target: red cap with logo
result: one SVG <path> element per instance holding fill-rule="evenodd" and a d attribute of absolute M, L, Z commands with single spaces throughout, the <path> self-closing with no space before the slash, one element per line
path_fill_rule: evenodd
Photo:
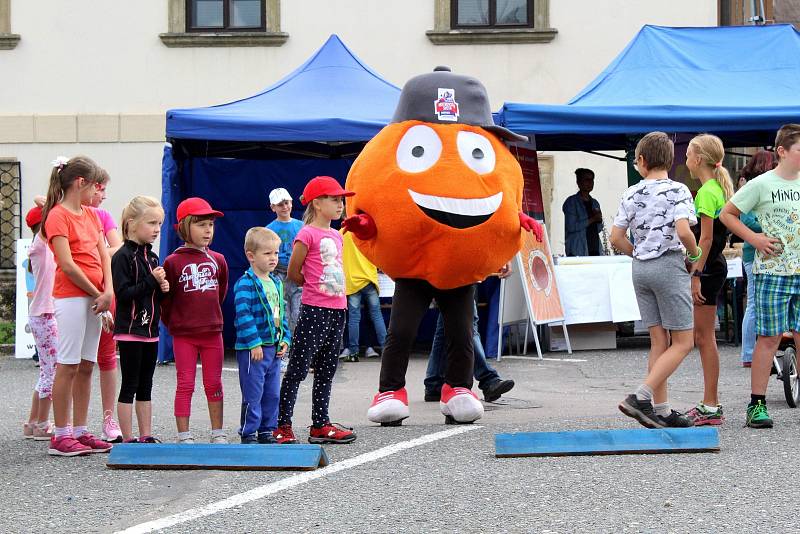
<path fill-rule="evenodd" d="M 41 223 L 42 219 L 42 207 L 36 206 L 31 208 L 26 215 L 25 220 L 28 227 L 32 229 L 34 225 Z"/>
<path fill-rule="evenodd" d="M 300 198 L 302 205 L 306 206 L 313 200 L 321 196 L 343 196 L 347 197 L 354 196 L 355 192 L 348 191 L 342 188 L 340 184 L 333 178 L 329 176 L 316 176 L 306 185 Z"/>
<path fill-rule="evenodd" d="M 181 221 L 186 217 L 190 215 L 199 216 L 207 216 L 222 217 L 225 215 L 221 212 L 213 209 L 207 201 L 198 197 L 190 197 L 180 203 L 177 208 L 177 219 L 179 223 Z"/>

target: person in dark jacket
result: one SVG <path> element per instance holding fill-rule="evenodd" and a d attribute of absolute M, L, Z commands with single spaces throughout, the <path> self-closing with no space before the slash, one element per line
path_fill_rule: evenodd
<path fill-rule="evenodd" d="M 235 346 L 242 394 L 240 435 L 242 443 L 277 443 L 272 433 L 277 429 L 280 389 L 280 362 L 287 352 L 290 341 L 289 326 L 284 296 L 284 286 L 281 279 L 273 272 L 278 265 L 279 251 L 281 240 L 275 232 L 262 226 L 249 229 L 245 237 L 244 248 L 250 267 L 237 282 L 234 289 L 236 340 Z"/>
<path fill-rule="evenodd" d="M 157 199 L 145 196 L 137 196 L 123 209 L 122 222 L 123 244 L 111 259 L 112 277 L 117 305 L 114 339 L 118 343 L 122 378 L 117 407 L 120 428 L 125 442 L 154 443 L 151 426 L 152 416 L 151 394 L 158 349 L 158 336 L 160 312 L 159 305 L 163 295 L 170 290 L 164 269 L 159 266 L 158 256 L 152 252 L 152 244 L 158 237 L 165 213 Z M 134 437 L 132 427 L 134 398 L 135 398 L 139 437 Z"/>
<path fill-rule="evenodd" d="M 215 210 L 202 198 L 192 197 L 181 202 L 177 209 L 177 231 L 186 244 L 178 248 L 164 261 L 164 269 L 171 289 L 162 304 L 162 320 L 173 337 L 177 383 L 174 406 L 179 443 L 192 444 L 194 440 L 189 430 L 189 421 L 198 357 L 201 361 L 203 384 L 207 399 L 211 426 L 211 443 L 227 443 L 227 437 L 223 427 L 223 388 L 221 379 L 224 350 L 222 335 L 223 319 L 221 306 L 227 290 L 228 268 L 224 256 L 209 249 L 214 233 L 214 220 L 224 214 Z"/>

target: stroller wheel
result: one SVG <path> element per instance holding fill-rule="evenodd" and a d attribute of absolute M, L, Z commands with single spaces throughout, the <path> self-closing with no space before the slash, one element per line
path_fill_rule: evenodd
<path fill-rule="evenodd" d="M 800 378 L 798 374 L 796 350 L 794 346 L 788 346 L 784 351 L 782 357 L 782 378 L 784 389 L 785 397 L 788 405 L 793 408 L 797 407 L 800 402 Z"/>

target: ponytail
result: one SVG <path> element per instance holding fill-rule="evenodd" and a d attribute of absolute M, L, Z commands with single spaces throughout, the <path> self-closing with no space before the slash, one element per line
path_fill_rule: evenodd
<path fill-rule="evenodd" d="M 314 201 L 312 200 L 307 206 L 302 217 L 302 222 L 306 225 L 311 224 L 315 218 L 315 214 Z"/>
<path fill-rule="evenodd" d="M 99 168 L 95 162 L 86 156 L 76 156 L 64 162 L 66 158 L 60 157 L 54 162 L 50 177 L 46 199 L 42 212 L 41 232 L 43 237 L 47 239 L 46 228 L 46 221 L 50 211 L 63 200 L 65 192 L 69 189 L 78 178 L 82 177 L 93 184 L 101 179 L 98 172 Z"/>
<path fill-rule="evenodd" d="M 732 180 L 728 171 L 725 167 L 720 164 L 720 166 L 714 168 L 714 177 L 724 191 L 725 200 L 728 201 L 732 197 L 734 193 Z"/>

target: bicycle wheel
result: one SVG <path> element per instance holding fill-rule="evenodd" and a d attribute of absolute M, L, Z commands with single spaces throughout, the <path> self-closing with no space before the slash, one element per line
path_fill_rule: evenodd
<path fill-rule="evenodd" d="M 783 361 L 783 371 L 782 375 L 785 397 L 788 405 L 792 408 L 796 408 L 800 402 L 800 379 L 798 376 L 796 351 L 795 347 L 786 347 L 782 357 Z"/>

